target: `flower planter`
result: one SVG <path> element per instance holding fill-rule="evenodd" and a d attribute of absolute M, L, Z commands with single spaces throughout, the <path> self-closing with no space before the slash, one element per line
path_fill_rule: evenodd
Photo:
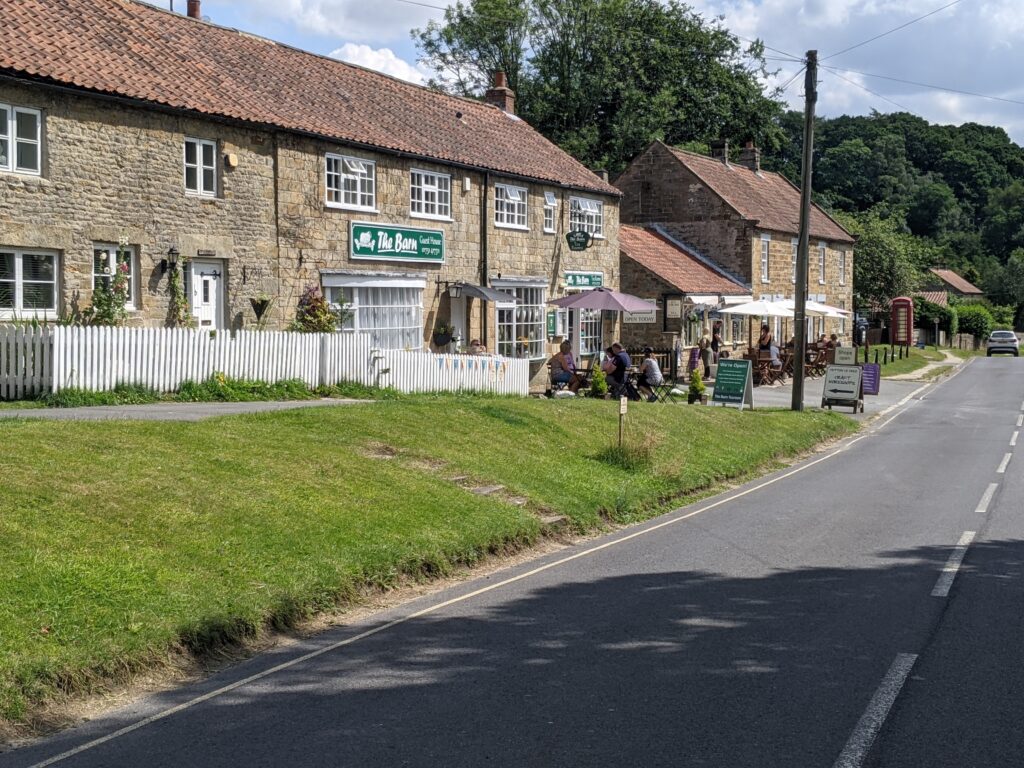
<path fill-rule="evenodd" d="M 432 335 L 432 340 L 435 346 L 440 347 L 445 346 L 452 342 L 452 338 L 453 338 L 451 334 L 442 334 L 436 333 Z"/>
<path fill-rule="evenodd" d="M 250 303 L 253 309 L 256 318 L 258 322 L 261 321 L 263 316 L 271 304 L 271 299 L 262 299 L 250 298 Z"/>

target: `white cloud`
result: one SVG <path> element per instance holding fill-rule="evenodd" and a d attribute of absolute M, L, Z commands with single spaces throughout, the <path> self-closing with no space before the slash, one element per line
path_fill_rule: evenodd
<path fill-rule="evenodd" d="M 411 28 L 422 28 L 430 18 L 440 18 L 442 12 L 432 9 L 403 3 L 398 0 L 379 0 L 373 3 L 362 0 L 247 0 L 245 13 L 287 24 L 306 34 L 375 43 L 408 40 Z"/>
<path fill-rule="evenodd" d="M 390 48 L 373 49 L 370 45 L 351 43 L 347 43 L 331 52 L 330 57 L 361 66 L 417 84 L 421 84 L 427 79 L 424 72 L 396 55 Z"/>
<path fill-rule="evenodd" d="M 723 14 L 725 25 L 738 36 L 762 38 L 768 46 L 801 57 L 810 49 L 818 50 L 822 60 L 817 111 L 822 115 L 863 114 L 875 109 L 883 113 L 900 110 L 881 96 L 895 101 L 930 121 L 950 123 L 976 122 L 1002 126 L 1018 142 L 1024 143 L 1024 106 L 965 96 L 955 97 L 937 90 L 855 74 L 849 71 L 837 73 L 859 85 L 848 83 L 823 67 L 830 66 L 1024 101 L 1024 92 L 1017 73 L 1024 69 L 1024 47 L 1017 44 L 1024 29 L 1019 0 L 990 0 L 961 3 L 865 46 L 830 59 L 831 55 L 941 7 L 943 0 L 694 0 L 692 5 L 709 18 Z M 782 61 L 768 62 L 783 71 L 770 84 L 781 85 L 796 73 L 800 65 Z M 784 96 L 793 108 L 802 108 L 802 75 L 788 89 Z M 767 51 L 767 56 L 780 57 L 777 51 Z"/>

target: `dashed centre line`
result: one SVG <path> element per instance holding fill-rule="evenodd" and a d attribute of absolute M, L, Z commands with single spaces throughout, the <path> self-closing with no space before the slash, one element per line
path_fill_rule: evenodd
<path fill-rule="evenodd" d="M 1015 431 L 1012 436 L 1009 444 L 1011 447 L 1015 447 L 1017 443 L 1017 440 L 1019 435 L 1019 431 Z"/>
<path fill-rule="evenodd" d="M 834 764 L 833 768 L 861 768 L 869 751 L 914 665 L 918 657 L 916 654 L 900 653 L 893 662 L 854 729 L 842 752 Z"/>
<path fill-rule="evenodd" d="M 1012 457 L 1012 453 L 1006 453 L 1003 458 L 999 466 L 996 470 L 998 474 L 1004 474 L 1009 463 Z"/>
<path fill-rule="evenodd" d="M 998 483 L 991 483 L 986 490 L 976 508 L 975 512 L 981 514 L 985 514 L 987 511 L 995 492 L 998 488 Z"/>
<path fill-rule="evenodd" d="M 932 597 L 947 597 L 954 580 L 968 549 L 976 534 L 974 531 L 965 531 L 961 537 L 946 563 L 931 594 Z"/>
<path fill-rule="evenodd" d="M 1024 426 L 1024 414 L 1019 414 L 1017 420 L 1016 427 L 1020 427 Z"/>

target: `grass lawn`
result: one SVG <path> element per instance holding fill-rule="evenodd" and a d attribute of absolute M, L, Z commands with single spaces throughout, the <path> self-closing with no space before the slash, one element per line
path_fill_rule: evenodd
<path fill-rule="evenodd" d="M 0 718 L 12 723 L 29 719 L 35 706 L 63 692 L 78 692 L 119 680 L 182 649 L 200 654 L 273 626 L 282 627 L 353 598 L 362 585 L 394 585 L 401 577 L 440 574 L 493 552 L 530 544 L 541 532 L 537 510 L 559 511 L 578 531 L 642 518 L 666 509 L 685 495 L 768 468 L 820 441 L 853 431 L 854 423 L 836 414 L 631 404 L 629 438 L 638 445 L 654 434 L 651 463 L 635 472 L 598 458 L 613 441 L 618 403 L 588 400 L 560 401 L 438 397 L 387 401 L 361 406 L 280 412 L 192 423 L 10 421 L 0 423 L 7 449 L 0 462 Z M 530 501 L 523 507 L 472 493 L 450 479 L 457 474 L 501 485 Z"/>
<path fill-rule="evenodd" d="M 895 376 L 914 372 L 933 362 L 942 362 L 945 358 L 941 350 L 936 350 L 933 346 L 922 349 L 911 347 L 908 355 L 899 360 L 899 348 L 895 348 L 897 356 L 895 362 L 891 358 L 887 364 L 882 364 L 887 346 L 883 345 L 877 345 L 869 350 L 869 361 L 874 363 L 876 351 L 878 355 L 878 361 L 882 366 L 881 372 L 883 377 Z M 863 351 L 858 359 L 863 360 Z"/>

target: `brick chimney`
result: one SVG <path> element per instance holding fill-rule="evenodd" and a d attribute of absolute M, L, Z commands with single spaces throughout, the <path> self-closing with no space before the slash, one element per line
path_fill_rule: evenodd
<path fill-rule="evenodd" d="M 494 74 L 493 87 L 485 92 L 484 101 L 489 104 L 496 106 L 509 114 L 515 114 L 515 92 L 508 87 L 506 72 L 498 70 Z"/>
<path fill-rule="evenodd" d="M 729 162 L 729 144 L 727 140 L 714 140 L 710 142 L 710 151 L 712 159 L 718 159 L 728 166 Z"/>
<path fill-rule="evenodd" d="M 760 151 L 756 146 L 753 141 L 747 141 L 744 147 L 741 151 L 738 163 L 756 172 L 760 172 Z"/>
<path fill-rule="evenodd" d="M 188 0 L 187 5 L 187 16 L 194 19 L 201 19 L 201 0 Z"/>

